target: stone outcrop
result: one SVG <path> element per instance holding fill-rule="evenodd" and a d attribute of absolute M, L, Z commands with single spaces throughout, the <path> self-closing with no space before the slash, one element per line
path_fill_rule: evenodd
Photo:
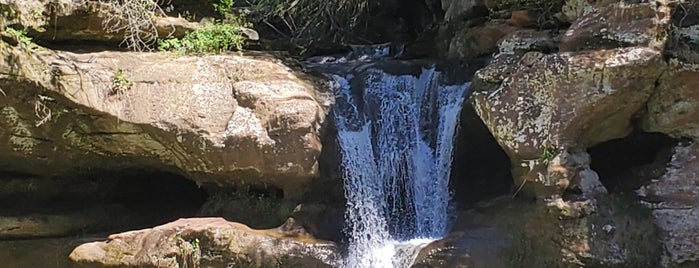
<path fill-rule="evenodd" d="M 663 247 L 662 261 L 664 266 L 673 267 L 680 265 L 686 265 L 681 267 L 689 267 L 699 265 L 699 146 L 695 143 L 676 146 L 673 155 L 664 175 L 639 189 L 638 193 L 643 199 L 645 204 L 652 209 L 652 214 L 660 232 L 660 241 Z"/>
<path fill-rule="evenodd" d="M 549 212 L 558 217 L 558 226 L 549 230 L 562 254 L 557 257 L 567 264 L 592 266 L 667 267 L 693 267 L 697 262 L 696 194 L 697 145 L 682 144 L 677 147 L 664 175 L 658 177 L 664 165 L 663 152 L 656 152 L 655 159 L 649 168 L 628 173 L 634 189 L 642 185 L 638 193 L 650 210 L 640 206 L 634 196 L 624 197 L 617 192 L 609 192 L 605 184 L 620 177 L 600 177 L 590 165 L 596 161 L 586 151 L 597 144 L 627 136 L 632 130 L 663 133 L 679 140 L 692 140 L 699 137 L 699 96 L 696 91 L 699 71 L 699 37 L 696 33 L 699 11 L 697 1 L 668 2 L 570 1 L 565 2 L 555 20 L 572 23 L 564 32 L 533 30 L 519 30 L 498 41 L 499 52 L 490 64 L 476 73 L 473 82 L 472 102 L 480 117 L 512 161 L 517 194 L 525 192 L 543 199 Z M 485 1 L 490 10 L 504 19 L 515 16 L 518 1 Z M 529 243 L 539 243 L 537 236 L 529 236 Z"/>
<path fill-rule="evenodd" d="M 655 3 L 628 4 L 624 3 L 614 3 L 616 4 L 594 6 L 584 15 L 578 18 L 565 33 L 561 41 L 560 51 L 575 51 L 595 49 L 610 49 L 622 47 L 644 46 L 661 48 L 664 42 L 671 11 L 667 6 L 659 5 Z"/>
<path fill-rule="evenodd" d="M 153 228 L 110 235 L 107 241 L 87 243 L 79 246 L 70 254 L 70 259 L 81 267 L 192 267 L 330 267 L 339 261 L 338 250 L 334 243 L 314 239 L 302 233 L 279 229 L 261 230 L 253 230 L 244 225 L 226 221 L 220 218 L 196 218 L 194 219 L 182 219 Z"/>
<path fill-rule="evenodd" d="M 43 176 L 67 173 L 75 174 L 90 168 L 115 169 L 143 166 L 186 174 L 197 182 L 231 186 L 243 184 L 279 187 L 289 197 L 298 195 L 300 188 L 318 175 L 317 159 L 321 149 L 319 138 L 329 100 L 324 91 L 270 56 L 248 57 L 229 55 L 193 57 L 189 56 L 176 57 L 166 53 L 105 52 L 85 53 L 72 53 L 0 43 L 0 54 L 7 65 L 0 74 L 0 87 L 4 93 L 0 98 L 0 142 L 0 168 L 7 171 Z"/>
<path fill-rule="evenodd" d="M 104 1 L 71 0 L 31 1 L 13 0 L 1 0 L 0 9 L 7 11 L 7 16 L 4 15 L 5 25 L 28 29 L 28 34 L 37 40 L 47 42 L 74 42 L 78 41 L 93 42 L 120 43 L 124 38 L 124 26 L 134 22 L 130 22 L 118 15 L 121 9 Z M 153 30 L 159 38 L 174 37 L 180 38 L 190 31 L 199 27 L 198 23 L 190 22 L 180 17 L 168 17 L 163 12 L 151 18 L 150 29 L 143 29 L 147 31 Z"/>
<path fill-rule="evenodd" d="M 574 53 L 542 54 L 533 59 L 529 66 L 522 63 L 492 91 L 479 91 L 477 87 L 472 97 L 476 111 L 511 158 L 519 182 L 526 180 L 538 181 L 547 186 L 553 186 L 559 183 L 537 175 L 558 153 L 569 150 L 583 149 L 600 142 L 625 136 L 631 131 L 631 118 L 644 104 L 653 91 L 655 82 L 665 67 L 661 54 L 654 49 L 636 47 L 619 49 Z"/>
<path fill-rule="evenodd" d="M 648 103 L 648 110 L 644 122 L 644 129 L 650 132 L 662 132 L 678 138 L 699 138 L 699 90 L 699 64 L 692 64 L 681 61 L 677 59 L 671 59 L 669 63 L 668 69 L 660 78 L 656 90 Z"/>

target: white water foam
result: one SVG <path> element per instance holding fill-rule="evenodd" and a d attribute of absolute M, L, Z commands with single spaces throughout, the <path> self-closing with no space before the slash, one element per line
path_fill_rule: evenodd
<path fill-rule="evenodd" d="M 423 69 L 419 75 L 394 75 L 369 67 L 361 81 L 354 81 L 355 77 L 334 76 L 336 83 L 336 104 L 334 111 L 338 132 L 338 141 L 342 156 L 342 166 L 347 202 L 346 231 L 350 240 L 345 266 L 354 268 L 409 267 L 419 250 L 431 240 L 443 236 L 447 230 L 447 208 L 450 196 L 448 186 L 452 157 L 453 140 L 461 108 L 468 85 L 441 85 L 441 74 L 433 68 Z M 359 92 L 350 85 L 363 87 Z"/>

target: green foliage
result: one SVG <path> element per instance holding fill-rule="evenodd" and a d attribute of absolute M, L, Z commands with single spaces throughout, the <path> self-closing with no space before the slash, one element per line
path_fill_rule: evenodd
<path fill-rule="evenodd" d="M 304 0 L 287 1 L 283 0 L 251 0 L 255 13 L 259 14 L 263 22 L 275 29 L 280 33 L 287 32 L 298 41 L 307 42 L 314 40 L 333 42 L 344 42 L 351 41 L 355 33 L 366 29 L 366 20 L 369 14 L 369 0 L 336 0 L 332 1 Z M 274 24 L 283 25 L 287 29 L 278 29 Z"/>
<path fill-rule="evenodd" d="M 214 3 L 214 7 L 216 11 L 220 14 L 225 17 L 230 14 L 234 4 L 234 0 L 219 0 L 219 3 Z"/>
<path fill-rule="evenodd" d="M 545 148 L 544 149 L 539 159 L 543 164 L 548 164 L 556 155 L 556 149 L 550 146 Z"/>
<path fill-rule="evenodd" d="M 124 72 L 122 69 L 118 69 L 112 79 L 112 84 L 109 93 L 109 95 L 113 95 L 125 92 L 125 91 L 130 89 L 134 85 L 133 84 L 130 80 L 125 77 Z"/>
<path fill-rule="evenodd" d="M 11 28 L 7 27 L 5 31 L 9 34 L 19 43 L 29 48 L 31 48 L 33 43 L 32 42 L 32 38 L 31 38 L 25 35 L 28 33 L 24 30 L 18 30 Z"/>
<path fill-rule="evenodd" d="M 174 38 L 163 40 L 158 43 L 158 49 L 164 51 L 171 51 L 182 54 L 197 53 L 221 53 L 233 50 L 242 50 L 245 39 L 239 26 L 231 23 L 212 23 L 187 34 L 181 39 Z"/>

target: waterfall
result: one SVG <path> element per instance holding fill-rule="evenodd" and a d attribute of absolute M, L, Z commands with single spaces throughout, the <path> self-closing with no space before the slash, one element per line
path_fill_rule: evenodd
<path fill-rule="evenodd" d="M 450 197 L 448 186 L 452 159 L 453 141 L 460 112 L 469 83 L 449 84 L 444 74 L 432 66 L 407 66 L 396 63 L 401 71 L 388 73 L 380 64 L 353 64 L 351 71 L 336 72 L 331 75 L 334 81 L 336 100 L 333 112 L 338 132 L 338 142 L 342 157 L 342 171 L 347 202 L 345 220 L 349 241 L 348 256 L 345 262 L 345 267 L 409 267 L 417 251 L 430 240 L 446 235 L 448 220 L 447 210 Z"/>

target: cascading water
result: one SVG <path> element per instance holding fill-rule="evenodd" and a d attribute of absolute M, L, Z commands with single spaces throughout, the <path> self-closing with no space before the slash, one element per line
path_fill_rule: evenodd
<path fill-rule="evenodd" d="M 415 67 L 413 63 L 393 61 L 388 64 L 367 63 L 353 64 L 346 68 L 336 68 L 333 74 L 336 102 L 333 111 L 338 132 L 338 141 L 342 157 L 342 167 L 347 203 L 345 219 L 349 242 L 348 255 L 345 261 L 345 267 L 408 267 L 421 246 L 445 234 L 448 222 L 447 209 L 450 196 L 448 186 L 452 156 L 453 140 L 462 104 L 468 87 L 468 83 L 448 84 L 444 75 L 434 67 Z"/>

